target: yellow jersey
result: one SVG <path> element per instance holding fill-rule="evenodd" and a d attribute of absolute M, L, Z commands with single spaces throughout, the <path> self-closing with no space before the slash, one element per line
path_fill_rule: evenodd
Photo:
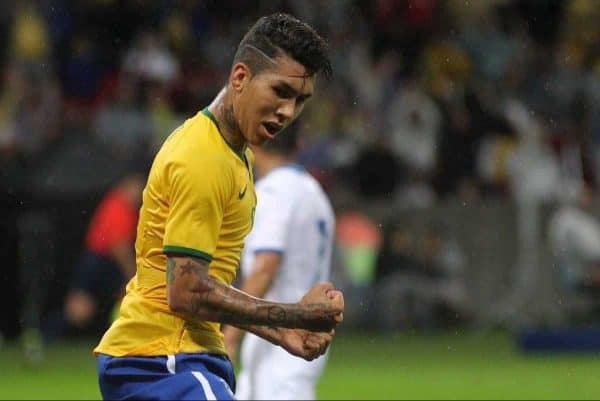
<path fill-rule="evenodd" d="M 171 253 L 190 255 L 209 261 L 209 276 L 226 284 L 231 284 L 236 274 L 245 237 L 251 229 L 256 202 L 252 171 L 253 155 L 247 147 L 243 152 L 235 152 L 221 135 L 216 121 L 207 108 L 186 121 L 169 136 L 155 157 L 143 195 L 143 203 L 140 211 L 135 248 L 137 271 L 126 287 L 126 293 L 120 308 L 119 316 L 104 335 L 94 352 L 117 356 L 151 356 L 175 354 L 181 352 L 205 352 L 225 354 L 220 323 L 198 320 L 186 320 L 172 313 L 166 300 L 166 254 Z"/>

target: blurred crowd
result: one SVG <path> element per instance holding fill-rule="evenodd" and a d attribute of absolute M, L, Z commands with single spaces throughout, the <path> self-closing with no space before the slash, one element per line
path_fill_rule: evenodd
<path fill-rule="evenodd" d="M 62 0 L 23 1 L 2 4 L 2 93 L 0 101 L 0 182 L 3 191 L 33 190 L 30 180 L 43 192 L 51 181 L 65 180 L 66 189 L 83 190 L 107 185 L 99 173 L 82 179 L 87 170 L 76 165 L 88 156 L 93 161 L 105 154 L 112 161 L 138 154 L 151 156 L 174 127 L 206 105 L 226 80 L 235 46 L 244 30 L 261 14 L 284 9 L 313 23 L 329 39 L 336 79 L 323 85 L 304 116 L 306 137 L 300 160 L 327 186 L 345 184 L 346 189 L 361 196 L 387 198 L 408 206 L 427 206 L 444 197 L 526 196 L 555 197 L 565 170 L 564 155 L 577 151 L 575 169 L 595 188 L 600 164 L 600 28 L 596 22 L 600 8 L 595 0 L 381 0 L 373 1 L 227 0 L 223 1 L 99 0 L 70 1 Z M 41 167 L 69 173 L 36 178 L 35 170 Z M 61 154 L 63 147 L 73 146 L 85 154 L 78 158 Z"/>
<path fill-rule="evenodd" d="M 576 200 L 584 187 L 594 193 L 600 181 L 600 4 L 595 0 L 378 0 L 369 1 L 235 0 L 206 1 L 128 0 L 23 0 L 0 4 L 0 62 L 2 77 L 0 96 L 0 199 L 54 199 L 106 192 L 123 167 L 135 160 L 148 160 L 177 125 L 206 106 L 227 80 L 231 60 L 242 34 L 261 14 L 284 10 L 312 23 L 329 41 L 335 76 L 331 82 L 321 82 L 316 96 L 303 115 L 304 140 L 298 160 L 314 174 L 334 198 L 341 193 L 367 201 L 382 200 L 402 208 L 429 207 L 449 197 L 469 201 L 485 198 L 548 201 Z M 404 249 L 415 240 L 392 224 L 384 233 L 383 254 L 371 256 L 376 282 L 386 275 L 390 263 L 401 264 L 404 276 L 419 272 L 419 288 L 440 284 L 433 278 L 448 278 L 446 305 L 458 309 L 458 298 L 464 307 L 464 289 L 456 284 L 464 258 L 450 240 L 444 242 L 434 228 L 411 260 Z M 423 294 L 443 293 L 447 290 L 423 290 Z"/>

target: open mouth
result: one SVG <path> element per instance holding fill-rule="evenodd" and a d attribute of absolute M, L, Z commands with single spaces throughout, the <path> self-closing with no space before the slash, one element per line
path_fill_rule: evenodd
<path fill-rule="evenodd" d="M 270 137 L 273 138 L 281 131 L 283 127 L 280 125 L 275 123 L 269 122 L 265 123 L 262 123 Z"/>

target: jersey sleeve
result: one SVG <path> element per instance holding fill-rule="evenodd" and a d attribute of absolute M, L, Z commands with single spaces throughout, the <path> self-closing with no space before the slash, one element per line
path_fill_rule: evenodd
<path fill-rule="evenodd" d="M 224 212 L 225 206 L 231 197 L 233 185 L 233 176 L 226 164 L 216 159 L 208 158 L 200 161 L 172 163 L 167 170 L 166 177 L 169 188 L 169 212 L 167 218 L 163 243 L 163 252 L 168 253 L 174 253 L 183 254 L 200 258 L 208 262 L 212 261 L 212 256 L 216 248 Z"/>
<path fill-rule="evenodd" d="M 254 224 L 251 235 L 248 238 L 246 245 L 251 253 L 269 252 L 284 253 L 287 247 L 288 235 L 290 228 L 290 222 L 294 205 L 292 200 L 288 198 L 285 193 L 281 191 L 281 187 L 267 186 L 257 191 L 257 203 Z"/>

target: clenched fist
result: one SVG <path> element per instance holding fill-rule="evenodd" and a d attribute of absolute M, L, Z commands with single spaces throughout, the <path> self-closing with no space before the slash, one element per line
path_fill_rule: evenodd
<path fill-rule="evenodd" d="M 315 359 L 324 354 L 332 340 L 335 333 L 332 329 L 330 332 L 312 332 L 300 329 L 279 329 L 282 335 L 280 345 L 291 354 L 302 358 L 308 361 Z"/>
<path fill-rule="evenodd" d="M 333 284 L 327 282 L 323 282 L 315 285 L 304 295 L 299 304 L 306 307 L 310 310 L 308 322 L 305 328 L 311 331 L 328 333 L 343 320 L 344 300 L 342 292 L 334 288 Z"/>

